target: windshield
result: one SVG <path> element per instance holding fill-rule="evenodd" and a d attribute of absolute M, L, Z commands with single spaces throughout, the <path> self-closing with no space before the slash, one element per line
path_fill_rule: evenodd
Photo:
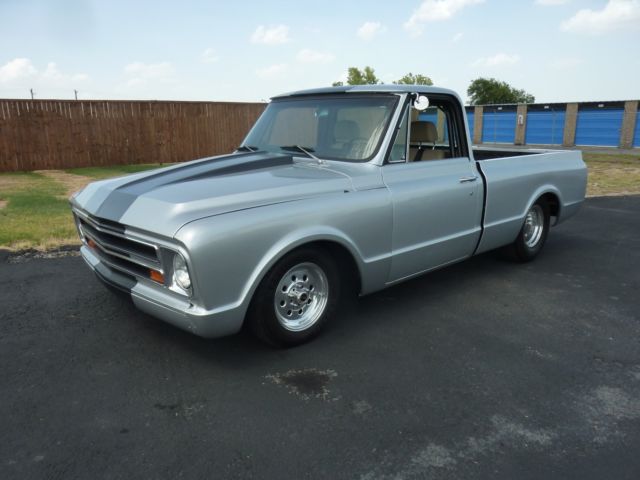
<path fill-rule="evenodd" d="M 300 155 L 328 159 L 357 162 L 371 159 L 378 149 L 398 99 L 396 95 L 379 95 L 341 94 L 309 97 L 277 99 L 270 103 L 251 131 L 245 139 L 241 148 L 248 148 L 274 152 L 292 152 Z"/>

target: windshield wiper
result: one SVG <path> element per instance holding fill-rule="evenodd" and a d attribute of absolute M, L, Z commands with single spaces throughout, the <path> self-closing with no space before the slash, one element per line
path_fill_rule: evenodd
<path fill-rule="evenodd" d="M 236 151 L 255 152 L 259 150 L 258 147 L 245 145 L 240 145 L 236 150 Z"/>
<path fill-rule="evenodd" d="M 308 147 L 303 147 L 299 145 L 290 145 L 288 146 L 281 146 L 279 147 L 283 150 L 292 150 L 300 152 L 306 154 L 307 156 L 320 162 L 320 159 L 313 154 L 314 153 L 310 153 L 316 151 L 312 148 Z"/>

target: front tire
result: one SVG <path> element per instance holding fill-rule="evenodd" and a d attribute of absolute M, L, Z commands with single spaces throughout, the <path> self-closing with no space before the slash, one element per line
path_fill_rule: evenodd
<path fill-rule="evenodd" d="M 540 197 L 529 210 L 526 215 L 524 224 L 518 236 L 510 248 L 513 257 L 520 262 L 527 262 L 533 260 L 541 251 L 546 241 L 550 226 L 550 212 L 548 202 L 544 199 Z"/>
<path fill-rule="evenodd" d="M 247 320 L 254 333 L 262 340 L 274 346 L 285 347 L 298 345 L 306 342 L 317 336 L 325 323 L 333 314 L 340 300 L 341 286 L 336 262 L 324 250 L 309 248 L 301 248 L 285 256 L 267 273 L 257 289 L 250 306 Z"/>

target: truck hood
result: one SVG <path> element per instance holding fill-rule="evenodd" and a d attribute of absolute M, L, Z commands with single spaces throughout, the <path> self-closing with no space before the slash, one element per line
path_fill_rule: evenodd
<path fill-rule="evenodd" d="M 96 217 L 162 235 L 171 237 L 185 224 L 201 218 L 261 206 L 351 190 L 352 186 L 349 176 L 321 165 L 294 161 L 290 155 L 259 153 L 242 153 L 204 159 L 149 172 L 91 183 L 71 200 L 73 205 Z"/>

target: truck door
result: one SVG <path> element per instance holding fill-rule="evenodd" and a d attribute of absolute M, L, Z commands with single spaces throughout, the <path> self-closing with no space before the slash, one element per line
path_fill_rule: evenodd
<path fill-rule="evenodd" d="M 429 95 L 430 107 L 419 114 L 408 105 L 387 160 L 382 169 L 384 181 L 390 192 L 393 206 L 392 263 L 388 282 L 392 282 L 469 257 L 474 251 L 480 236 L 483 199 L 483 181 L 474 163 L 469 157 L 466 131 L 461 107 L 455 98 L 445 95 Z"/>

